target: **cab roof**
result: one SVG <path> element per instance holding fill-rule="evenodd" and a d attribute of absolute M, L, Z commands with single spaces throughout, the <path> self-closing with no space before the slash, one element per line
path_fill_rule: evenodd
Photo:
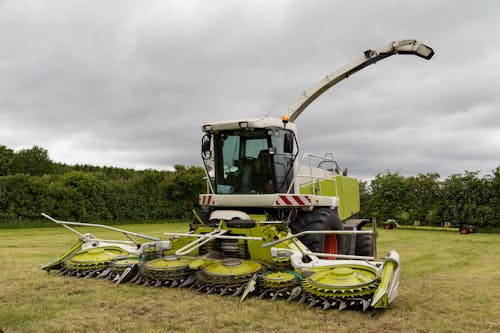
<path fill-rule="evenodd" d="M 225 121 L 211 122 L 205 122 L 202 126 L 202 132 L 209 132 L 229 130 L 236 130 L 242 128 L 267 128 L 272 127 L 285 128 L 285 126 L 282 120 L 278 118 L 261 118 L 252 118 L 232 120 Z M 296 125 L 292 123 L 286 123 L 286 128 L 293 131 L 296 132 Z"/>

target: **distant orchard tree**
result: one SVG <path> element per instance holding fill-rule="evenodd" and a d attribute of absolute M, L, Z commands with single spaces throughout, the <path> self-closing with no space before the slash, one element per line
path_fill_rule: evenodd
<path fill-rule="evenodd" d="M 398 173 L 399 172 L 393 173 L 388 172 L 385 174 L 377 174 L 375 178 L 371 182 L 371 193 L 370 206 L 372 214 L 379 220 L 382 221 L 395 218 L 399 220 L 403 218 L 408 209 L 408 190 L 409 188 L 407 179 Z"/>
<path fill-rule="evenodd" d="M 360 206 L 361 210 L 360 211 L 359 216 L 364 218 L 373 217 L 372 207 L 371 202 L 371 194 L 369 186 L 367 182 L 365 181 L 358 181 L 359 190 L 360 196 Z"/>
<path fill-rule="evenodd" d="M 492 184 L 489 178 L 478 178 L 478 172 L 466 171 L 464 175 L 460 174 L 454 174 L 445 179 L 441 188 L 441 215 L 444 221 L 449 221 L 455 224 L 466 223 L 474 224 L 478 226 L 491 225 L 495 225 L 495 212 L 491 205 L 492 193 Z"/>
<path fill-rule="evenodd" d="M 413 221 L 418 221 L 422 224 L 426 224 L 428 222 L 439 222 L 436 215 L 439 208 L 440 184 L 439 179 L 440 177 L 438 173 L 428 173 L 424 174 L 419 174 L 416 176 L 406 178 L 408 189 L 407 196 L 407 208 L 410 222 Z"/>
<path fill-rule="evenodd" d="M 41 176 L 45 174 L 52 174 L 54 165 L 49 156 L 47 150 L 38 146 L 34 146 L 29 149 L 23 149 L 17 152 L 12 156 L 11 161 L 9 168 L 10 174 L 18 174 L 22 173 L 31 175 L 36 176 Z"/>
<path fill-rule="evenodd" d="M 493 172 L 493 176 L 491 178 L 491 189 L 492 193 L 491 198 L 491 202 L 493 209 L 494 210 L 496 219 L 495 219 L 497 227 L 498 226 L 500 226 L 500 164 L 496 169 L 491 172 Z"/>

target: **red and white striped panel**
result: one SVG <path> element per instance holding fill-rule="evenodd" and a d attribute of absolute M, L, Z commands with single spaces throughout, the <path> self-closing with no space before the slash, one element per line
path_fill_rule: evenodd
<path fill-rule="evenodd" d="M 201 207 L 212 206 L 210 205 L 215 205 L 215 198 L 214 196 L 209 194 L 204 194 L 206 195 L 200 195 L 199 198 Z"/>
<path fill-rule="evenodd" d="M 289 206 L 295 207 L 312 206 L 312 200 L 309 196 L 305 195 L 297 195 L 287 194 L 289 195 L 279 194 L 281 195 L 276 195 L 274 206 L 286 207 Z"/>

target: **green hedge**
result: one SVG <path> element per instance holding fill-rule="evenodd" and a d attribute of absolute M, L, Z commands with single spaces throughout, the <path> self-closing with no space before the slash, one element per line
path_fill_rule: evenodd
<path fill-rule="evenodd" d="M 101 172 L 70 171 L 62 174 L 54 174 L 39 176 L 28 175 L 24 173 L 4 176 L 0 176 L 0 221 L 17 220 L 39 220 L 42 212 L 46 213 L 59 219 L 85 222 L 114 221 L 136 221 L 189 218 L 192 214 L 190 210 L 197 205 L 199 195 L 205 188 L 203 169 L 196 167 L 176 166 L 176 170 L 171 172 L 150 170 L 136 172 L 134 176 L 125 178 L 108 177 Z"/>

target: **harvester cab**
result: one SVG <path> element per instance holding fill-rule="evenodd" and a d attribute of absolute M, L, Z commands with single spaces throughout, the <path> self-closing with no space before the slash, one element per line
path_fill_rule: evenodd
<path fill-rule="evenodd" d="M 358 181 L 342 172 L 331 154 L 320 156 L 306 154 L 300 158 L 295 121 L 307 106 L 328 89 L 368 65 L 395 54 L 413 54 L 429 60 L 433 54 L 432 49 L 414 40 L 395 41 L 379 49 L 365 51 L 361 58 L 324 78 L 300 95 L 283 118 L 258 118 L 204 123 L 202 127 L 201 153 L 207 180 L 207 192 L 200 195 L 201 210 L 196 215 L 188 233 L 166 232 L 164 239 L 104 226 L 84 223 L 59 221 L 47 215 L 45 217 L 77 234 L 80 239 L 73 247 L 42 268 L 48 271 L 57 270 L 62 275 L 113 279 L 116 284 L 127 282 L 150 286 L 189 287 L 205 293 L 240 296 L 243 301 L 249 294 L 257 294 L 262 298 L 296 300 L 326 309 L 360 308 L 384 308 L 395 299 L 398 290 L 400 264 L 398 252 L 391 251 L 379 261 L 375 261 L 377 256 L 375 239 L 377 234 L 374 222 L 370 230 L 361 230 L 370 220 L 355 218 L 360 209 Z M 128 239 L 124 241 L 99 239 L 89 234 L 80 233 L 75 227 L 92 227 L 110 229 L 125 235 Z"/>
<path fill-rule="evenodd" d="M 294 125 L 286 127 L 279 120 L 271 118 L 263 118 L 232 122 L 232 121 L 207 124 L 202 127 L 205 134 L 202 140 L 202 155 L 206 170 L 211 192 L 215 194 L 262 194 L 285 193 L 289 192 L 294 173 L 293 167 L 298 151 L 296 140 L 296 129 Z"/>

